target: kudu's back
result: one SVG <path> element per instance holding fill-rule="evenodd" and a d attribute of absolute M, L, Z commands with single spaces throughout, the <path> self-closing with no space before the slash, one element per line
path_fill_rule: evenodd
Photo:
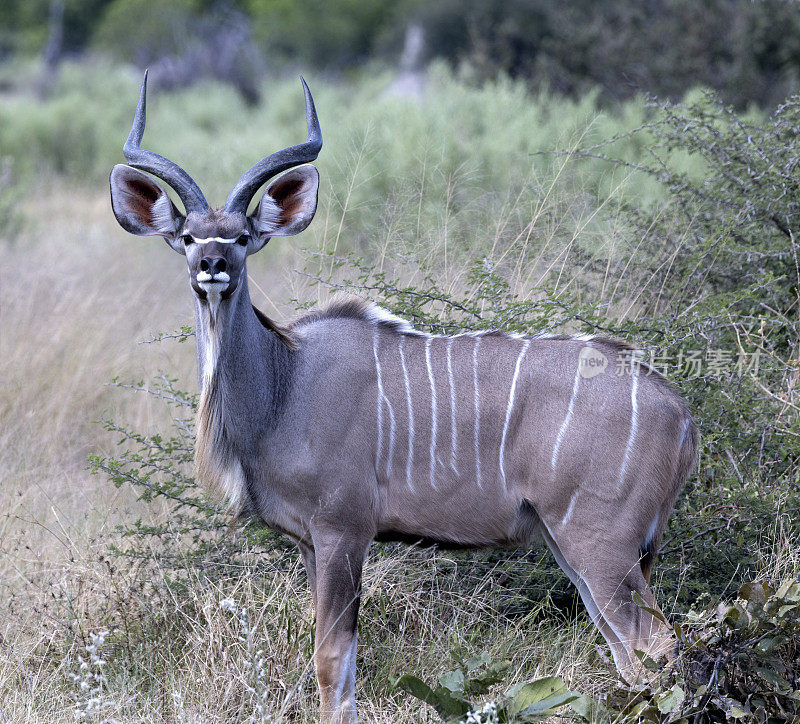
<path fill-rule="evenodd" d="M 317 408 L 309 413 L 321 429 L 318 456 L 335 449 L 342 467 L 355 458 L 367 469 L 352 471 L 354 489 L 374 485 L 381 502 L 377 523 L 380 535 L 413 535 L 455 544 L 480 545 L 525 543 L 533 510 L 550 532 L 586 528 L 586 519 L 601 521 L 604 529 L 637 539 L 637 550 L 653 549 L 690 468 L 696 452 L 696 430 L 684 401 L 662 376 L 638 360 L 637 351 L 615 340 L 584 337 L 525 337 L 494 332 L 472 333 L 451 337 L 424 335 L 382 309 L 348 299 L 294 323 L 300 346 L 318 366 L 316 389 L 307 399 Z M 310 467 L 328 467 L 320 459 Z"/>

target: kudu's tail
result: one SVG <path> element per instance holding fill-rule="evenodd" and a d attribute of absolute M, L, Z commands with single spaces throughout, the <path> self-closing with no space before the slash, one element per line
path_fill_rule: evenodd
<path fill-rule="evenodd" d="M 699 431 L 691 418 L 687 417 L 685 427 L 678 448 L 676 465 L 671 487 L 668 494 L 662 504 L 658 516 L 658 526 L 653 535 L 644 542 L 640 554 L 640 565 L 645 580 L 649 583 L 652 568 L 658 552 L 663 533 L 678 496 L 692 471 L 696 462 L 699 443 Z"/>

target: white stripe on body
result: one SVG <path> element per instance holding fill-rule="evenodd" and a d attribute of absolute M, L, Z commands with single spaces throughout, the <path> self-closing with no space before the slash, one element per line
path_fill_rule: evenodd
<path fill-rule="evenodd" d="M 571 398 L 566 415 L 557 436 L 551 459 L 551 468 L 555 472 L 557 464 L 561 445 L 572 418 L 575 403 L 579 389 L 581 377 L 580 359 L 575 374 Z"/>
<path fill-rule="evenodd" d="M 406 468 L 406 479 L 408 487 L 413 491 L 413 485 L 411 479 L 413 460 L 414 426 L 413 409 L 410 385 L 404 352 L 404 347 L 405 335 L 401 335 L 399 343 L 399 353 L 406 390 L 408 417 L 408 452 Z"/>
<path fill-rule="evenodd" d="M 576 491 L 571 497 L 568 508 L 564 517 L 561 522 L 562 527 L 566 525 L 571 519 L 578 496 L 579 492 L 580 491 Z"/>
<path fill-rule="evenodd" d="M 473 351 L 473 372 L 474 394 L 474 410 L 475 414 L 474 435 L 474 444 L 476 471 L 476 480 L 478 487 L 482 489 L 481 468 L 479 445 L 480 423 L 479 395 L 478 384 L 478 370 L 477 361 L 480 344 L 482 338 L 476 335 Z"/>
<path fill-rule="evenodd" d="M 659 522 L 660 513 L 657 513 L 650 525 L 645 537 L 645 541 L 644 544 L 647 549 L 652 542 L 655 537 Z"/>
<path fill-rule="evenodd" d="M 383 441 L 383 404 L 384 392 L 383 388 L 381 367 L 378 355 L 378 331 L 377 327 L 373 331 L 373 349 L 376 372 L 377 386 L 378 393 L 377 398 L 377 417 L 378 439 L 375 466 L 377 471 L 379 466 L 382 453 Z"/>
<path fill-rule="evenodd" d="M 392 405 L 384 390 L 383 395 L 383 401 L 387 408 L 390 423 L 388 453 L 386 468 L 386 473 L 387 479 L 390 478 L 392 468 L 396 435 L 396 421 Z"/>
<path fill-rule="evenodd" d="M 450 465 L 453 471 L 458 475 L 458 471 L 456 466 L 457 452 L 457 437 L 456 414 L 456 404 L 454 380 L 452 366 L 452 346 L 453 338 L 449 337 L 447 344 L 447 365 L 449 384 L 451 412 L 451 461 Z"/>
<path fill-rule="evenodd" d="M 504 466 L 504 456 L 506 439 L 509 427 L 513 406 L 518 378 L 522 361 L 530 345 L 530 340 L 525 339 L 521 350 L 517 358 L 513 377 L 510 389 L 506 413 L 505 421 L 502 433 L 499 454 L 499 467 L 504 487 L 507 491 L 507 481 Z"/>
<path fill-rule="evenodd" d="M 623 460 L 620 471 L 618 487 L 622 488 L 637 432 L 638 424 L 638 408 L 637 395 L 639 371 L 638 365 L 632 362 L 631 408 L 632 407 L 630 431 Z"/>
<path fill-rule="evenodd" d="M 435 384 L 432 370 L 430 354 L 430 347 L 432 338 L 428 337 L 425 341 L 425 353 L 427 372 L 430 386 L 431 398 L 431 413 L 432 417 L 431 428 L 430 457 L 430 483 L 432 488 L 436 489 L 435 476 L 437 429 L 438 425 L 437 410 L 437 402 Z"/>
<path fill-rule="evenodd" d="M 684 443 L 689 426 L 691 422 L 691 418 L 686 418 L 683 425 L 680 439 L 678 447 L 679 452 Z"/>

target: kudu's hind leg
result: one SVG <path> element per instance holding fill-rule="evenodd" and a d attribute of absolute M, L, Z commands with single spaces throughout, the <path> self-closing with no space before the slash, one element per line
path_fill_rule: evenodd
<path fill-rule="evenodd" d="M 591 619 L 603 636 L 610 648 L 615 665 L 619 671 L 628 669 L 631 665 L 627 650 L 612 628 L 603 617 L 587 585 L 577 572 L 566 560 L 563 554 L 553 539 L 545 529 L 542 533 L 545 541 L 560 567 L 577 589 Z"/>
<path fill-rule="evenodd" d="M 595 542 L 581 551 L 571 542 L 565 542 L 561 549 L 570 566 L 579 573 L 604 621 L 627 651 L 627 664 L 620 666 L 621 673 L 631 681 L 645 673 L 635 652 L 640 651 L 657 661 L 668 661 L 673 658 L 675 639 L 669 627 L 633 601 L 633 592 L 637 593 L 648 607 L 661 613 L 655 598 L 642 573 L 638 550 L 631 550 L 628 543 L 618 541 Z"/>
<path fill-rule="evenodd" d="M 313 535 L 316 564 L 316 617 L 315 662 L 321 701 L 320 721 L 327 723 L 349 724 L 357 721 L 355 698 L 355 664 L 357 640 L 357 625 L 362 569 L 369 541 L 354 540 L 352 533 L 326 532 Z"/>

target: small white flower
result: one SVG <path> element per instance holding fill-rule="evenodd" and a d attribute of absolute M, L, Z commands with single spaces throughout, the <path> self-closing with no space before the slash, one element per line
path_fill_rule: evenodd
<path fill-rule="evenodd" d="M 226 612 L 233 613 L 237 613 L 237 608 L 236 604 L 234 600 L 230 598 L 224 598 L 219 601 L 219 605 L 222 610 Z"/>

